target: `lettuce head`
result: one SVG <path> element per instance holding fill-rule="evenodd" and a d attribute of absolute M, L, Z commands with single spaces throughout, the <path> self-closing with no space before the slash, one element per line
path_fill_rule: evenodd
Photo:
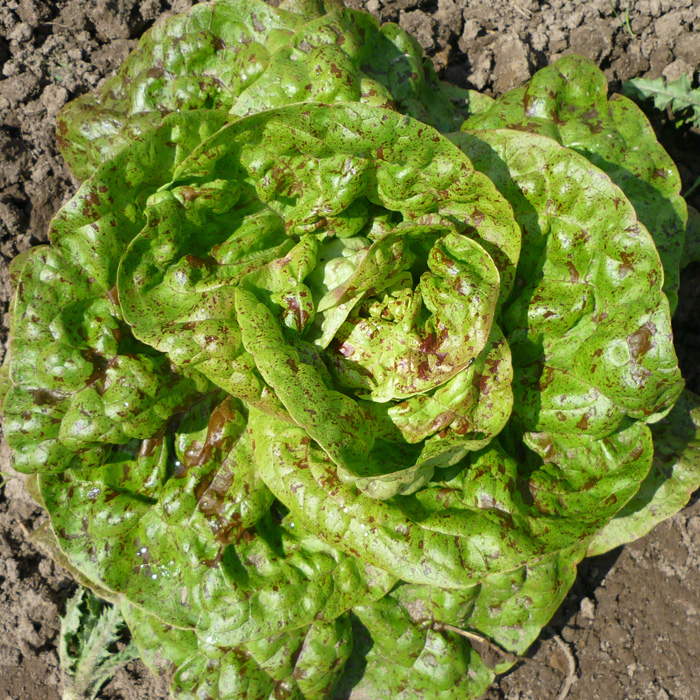
<path fill-rule="evenodd" d="M 176 698 L 324 700 L 353 685 L 355 697 L 440 700 L 475 698 L 535 640 L 572 585 L 580 559 L 637 538 L 681 507 L 700 482 L 700 401 L 684 388 L 673 346 L 671 319 L 689 230 L 677 172 L 640 111 L 623 96 L 607 97 L 604 76 L 586 60 L 568 56 L 496 101 L 441 83 L 404 30 L 334 4 L 286 2 L 276 9 L 255 0 L 217 0 L 156 26 L 101 91 L 75 100 L 58 117 L 65 159 L 84 183 L 51 223 L 50 243 L 14 260 L 10 346 L 1 376 L 3 422 L 15 469 L 28 474 L 49 515 L 54 550 L 76 575 L 120 606 L 146 663 L 173 671 L 172 692 Z M 491 661 L 474 637 L 488 640 L 503 652 Z"/>

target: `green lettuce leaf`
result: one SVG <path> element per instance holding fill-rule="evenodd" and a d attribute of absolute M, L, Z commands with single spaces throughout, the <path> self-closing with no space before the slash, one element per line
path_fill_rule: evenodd
<path fill-rule="evenodd" d="M 700 398 L 686 390 L 669 414 L 652 428 L 654 443 L 654 459 L 651 470 L 634 496 L 607 526 L 598 533 L 589 546 L 587 556 L 594 556 L 642 537 L 658 524 L 682 509 L 689 501 L 692 493 L 700 487 Z"/>
<path fill-rule="evenodd" d="M 205 692 L 212 700 L 233 700 L 244 697 L 254 700 L 274 700 L 280 697 L 299 700 L 323 700 L 332 694 L 353 648 L 353 635 L 349 614 L 343 614 L 331 622 L 319 621 L 293 631 L 231 648 L 213 646 L 197 638 L 194 632 L 165 625 L 155 617 L 129 604 L 123 604 L 122 609 L 146 664 L 156 672 L 175 670 L 170 687 L 171 694 L 179 698 L 201 698 Z"/>
<path fill-rule="evenodd" d="M 193 6 L 191 10 L 157 24 L 143 36 L 137 49 L 127 58 L 116 76 L 107 81 L 101 89 L 72 101 L 59 113 L 57 137 L 64 157 L 75 176 L 86 180 L 98 165 L 111 158 L 137 136 L 158 125 L 165 114 L 200 109 L 220 110 L 241 116 L 284 105 L 311 100 L 321 102 L 356 101 L 396 109 L 446 132 L 457 128 L 469 110 L 458 106 L 469 101 L 469 93 L 440 85 L 429 59 L 424 59 L 420 45 L 395 23 L 381 25 L 369 14 L 343 7 L 341 3 L 288 3 L 275 8 L 260 0 L 218 0 Z"/>
<path fill-rule="evenodd" d="M 476 167 L 488 175 L 511 204 L 523 233 L 523 254 L 520 259 L 514 291 L 504 312 L 504 329 L 514 355 L 515 412 L 524 430 L 574 435 L 581 441 L 611 434 L 627 416 L 652 423 L 669 411 L 684 386 L 673 347 L 669 305 L 662 289 L 664 275 L 653 240 L 618 187 L 585 158 L 547 138 L 508 129 L 455 134 L 451 139 L 467 153 Z"/>
<path fill-rule="evenodd" d="M 13 465 L 21 472 L 60 472 L 71 466 L 97 466 L 108 453 L 110 444 L 124 444 L 133 438 L 146 439 L 157 433 L 179 406 L 185 406 L 207 389 L 208 381 L 199 374 L 174 373 L 166 360 L 135 340 L 123 320 L 116 289 L 116 274 L 119 258 L 145 221 L 139 206 L 196 144 L 223 125 L 224 115 L 194 112 L 182 116 L 177 125 L 168 120 L 147 139 L 137 139 L 130 149 L 120 154 L 111 165 L 100 168 L 53 220 L 49 234 L 53 245 L 34 248 L 13 269 L 17 291 L 12 303 L 9 377 L 11 384 L 3 404 L 5 436 L 13 450 Z"/>
<path fill-rule="evenodd" d="M 383 568 L 404 581 L 446 588 L 460 588 L 473 585 L 487 576 L 515 570 L 527 562 L 574 546 L 577 542 L 593 536 L 632 497 L 651 466 L 652 450 L 648 426 L 637 423 L 591 447 L 547 456 L 523 483 L 528 471 L 518 469 L 518 462 L 496 443 L 457 466 L 458 474 L 446 481 L 434 481 L 413 495 L 385 501 L 373 500 L 342 483 L 328 457 L 309 440 L 304 431 L 261 414 L 254 418 L 256 457 L 262 478 L 277 498 L 289 508 L 294 519 L 336 548 Z"/>
<path fill-rule="evenodd" d="M 619 186 L 633 206 L 640 221 L 650 231 L 662 262 L 664 273 L 663 289 L 673 310 L 676 306 L 686 224 L 688 216 L 685 202 L 680 195 L 681 181 L 675 164 L 656 139 L 653 129 L 642 111 L 630 100 L 616 93 L 607 98 L 607 79 L 594 63 L 579 56 L 572 55 L 563 57 L 550 66 L 536 73 L 526 85 L 511 91 L 499 98 L 488 108 L 468 118 L 461 128 L 467 130 L 488 130 L 506 128 L 540 134 L 555 139 L 564 146 L 581 154 L 603 171 Z"/>
<path fill-rule="evenodd" d="M 62 550 L 83 574 L 176 627 L 194 629 L 207 642 L 218 646 L 239 644 L 311 623 L 315 618 L 332 620 L 359 600 L 381 596 L 395 580 L 385 572 L 336 552 L 308 533 L 295 530 L 296 522 L 281 522 L 270 510 L 274 499 L 253 469 L 251 433 L 247 428 L 240 403 L 227 397 L 220 404 L 212 395 L 185 413 L 173 434 L 112 450 L 111 459 L 100 467 L 41 477 L 41 492 Z M 289 607 L 290 598 L 297 597 L 297 605 Z"/>
<path fill-rule="evenodd" d="M 456 591 L 411 584 L 399 584 L 389 595 L 370 605 L 353 609 L 371 633 L 374 644 L 367 657 L 367 668 L 357 690 L 369 697 L 376 697 L 389 690 L 392 697 L 446 700 L 480 696 L 492 682 L 496 672 L 504 673 L 531 644 L 564 598 L 575 578 L 577 564 L 584 555 L 584 548 L 579 546 L 505 574 L 490 576 L 480 584 Z"/>

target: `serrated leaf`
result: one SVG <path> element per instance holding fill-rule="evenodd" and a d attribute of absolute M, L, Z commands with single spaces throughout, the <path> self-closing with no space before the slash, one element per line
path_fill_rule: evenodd
<path fill-rule="evenodd" d="M 121 666 L 138 657 L 136 646 L 133 642 L 120 651 L 111 649 L 119 639 L 124 623 L 119 606 L 104 603 L 86 589 L 80 587 L 74 596 L 67 602 L 65 615 L 62 617 L 58 648 L 62 672 L 63 688 L 63 700 L 94 700 L 102 687 L 115 673 Z"/>
<path fill-rule="evenodd" d="M 692 89 L 690 74 L 684 74 L 674 81 L 669 82 L 660 77 L 656 79 L 634 78 L 622 84 L 622 91 L 626 96 L 644 100 L 652 99 L 656 108 L 662 110 L 668 107 L 674 112 L 681 113 L 687 110 L 691 110 L 693 115 L 689 121 L 700 127 L 700 89 Z"/>

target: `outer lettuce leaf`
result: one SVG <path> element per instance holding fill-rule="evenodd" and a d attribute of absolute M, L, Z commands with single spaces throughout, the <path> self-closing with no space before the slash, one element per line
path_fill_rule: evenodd
<path fill-rule="evenodd" d="M 603 527 L 635 492 L 650 468 L 652 453 L 648 427 L 637 423 L 588 450 L 552 456 L 532 472 L 524 485 L 515 459 L 497 444 L 471 456 L 469 464 L 458 465 L 458 475 L 446 481 L 433 481 L 414 495 L 383 502 L 371 500 L 340 481 L 328 457 L 309 440 L 304 431 L 261 414 L 253 419 L 259 472 L 271 491 L 289 508 L 296 521 L 342 551 L 384 568 L 403 581 L 446 588 L 460 588 L 477 583 L 489 575 L 504 573 L 551 554 L 571 548 Z"/>
<path fill-rule="evenodd" d="M 166 626 L 154 616 L 125 603 L 122 608 L 145 663 L 155 671 L 163 672 L 175 667 L 170 689 L 175 697 L 195 700 L 204 696 L 216 700 L 238 700 L 244 697 L 250 700 L 275 700 L 281 696 L 290 700 L 323 700 L 329 697 L 341 675 L 353 645 L 351 624 L 347 612 L 330 622 L 318 621 L 293 631 L 233 648 L 215 647 L 199 640 L 194 632 Z"/>
<path fill-rule="evenodd" d="M 504 314 L 504 327 L 514 355 L 516 397 L 514 411 L 525 430 L 578 436 L 581 441 L 605 436 L 622 424 L 626 416 L 652 422 L 669 411 L 683 387 L 673 346 L 668 301 L 662 292 L 663 274 L 654 242 L 619 189 L 600 171 L 581 156 L 545 137 L 508 130 L 454 134 L 453 139 L 470 157 L 477 168 L 488 175 L 512 205 L 523 234 L 523 247 L 514 292 Z"/>
<path fill-rule="evenodd" d="M 273 497 L 255 474 L 251 438 L 239 404 L 229 398 L 218 404 L 211 398 L 187 412 L 172 437 L 113 451 L 111 459 L 100 468 L 41 478 L 42 495 L 60 544 L 73 564 L 87 576 L 178 628 L 196 628 L 201 639 L 218 646 L 234 645 L 276 634 L 322 619 L 332 620 L 360 600 L 382 596 L 395 580 L 388 574 L 339 553 L 307 533 L 294 531 L 294 523 L 280 523 L 268 512 Z"/>
<path fill-rule="evenodd" d="M 700 487 L 700 398 L 685 390 L 672 410 L 664 419 L 652 427 L 654 442 L 654 459 L 651 470 L 635 495 L 606 527 L 599 532 L 590 544 L 587 556 L 594 556 L 642 537 L 658 524 L 682 509 L 688 502 L 692 493 Z"/>
<path fill-rule="evenodd" d="M 273 37 L 280 43 L 304 23 L 304 17 L 276 9 L 256 0 L 197 4 L 189 13 L 177 15 L 156 25 L 141 39 L 138 49 L 129 56 L 116 76 L 108 81 L 98 94 L 90 93 L 69 103 L 61 112 L 58 119 L 59 144 L 63 155 L 75 175 L 81 179 L 88 178 L 99 164 L 110 159 L 133 139 L 159 124 L 164 114 L 175 111 L 206 108 L 228 110 L 235 97 L 264 70 L 269 59 L 269 49 L 264 46 Z"/>
<path fill-rule="evenodd" d="M 483 635 L 514 655 L 524 653 L 557 608 L 573 581 L 583 550 L 582 546 L 504 575 L 491 577 L 487 583 L 455 591 L 408 584 L 397 585 L 390 594 L 376 602 L 353 608 L 372 636 L 373 646 L 366 660 L 367 667 L 362 680 L 353 692 L 373 697 L 390 692 L 394 698 L 453 698 L 476 697 L 493 681 L 494 671 L 503 672 L 512 665 L 514 657 L 479 658 L 485 651 L 443 624 Z M 199 697 L 193 693 L 206 687 L 212 699 L 242 697 L 240 683 L 245 679 L 249 698 L 276 698 L 275 692 L 289 692 L 288 697 L 327 698 L 350 651 L 352 635 L 347 615 L 332 623 L 320 623 L 231 650 L 211 647 L 198 640 L 193 632 L 166 627 L 158 619 L 131 606 L 124 607 L 125 614 L 146 664 L 162 672 L 164 661 L 177 667 L 171 690 L 179 697 Z M 314 658 L 314 678 L 323 682 L 323 667 L 329 670 L 332 682 L 316 692 L 306 684 L 305 671 L 311 654 Z"/>
<path fill-rule="evenodd" d="M 457 635 L 437 631 L 428 626 L 422 629 L 409 626 L 408 631 L 391 619 L 389 626 L 384 619 L 373 625 L 368 615 L 361 615 L 375 639 L 378 635 L 382 621 L 389 628 L 385 631 L 391 642 L 380 647 L 377 643 L 367 656 L 367 668 L 358 689 L 361 697 L 381 697 L 383 693 L 402 700 L 429 698 L 437 700 L 453 700 L 478 697 L 488 688 L 495 676 L 472 650 L 467 642 Z M 397 652 L 391 649 L 392 643 L 396 644 L 398 634 L 400 643 L 411 637 L 413 644 L 411 663 L 406 665 L 397 662 Z M 387 612 L 382 610 L 377 617 Z"/>
<path fill-rule="evenodd" d="M 199 141 L 218 129 L 226 119 L 220 114 L 194 112 L 180 118 L 178 125 L 167 119 L 160 128 L 118 156 L 112 164 L 102 167 L 53 220 L 49 234 L 54 245 L 34 248 L 13 269 L 17 291 L 12 304 L 9 376 L 12 383 L 3 405 L 5 435 L 14 452 L 13 465 L 22 472 L 47 471 L 60 472 L 70 466 L 95 466 L 107 455 L 109 444 L 123 444 L 134 438 L 146 439 L 157 433 L 177 408 L 192 402 L 209 384 L 203 376 L 174 373 L 167 362 L 134 339 L 123 321 L 116 293 L 116 271 L 119 257 L 145 220 L 138 207 Z"/>
<path fill-rule="evenodd" d="M 158 125 L 165 113 L 203 108 L 228 111 L 239 116 L 302 101 L 332 102 L 355 101 L 396 109 L 443 131 L 457 129 L 467 110 L 458 110 L 454 104 L 467 102 L 470 94 L 442 87 L 428 58 L 424 59 L 419 44 L 395 23 L 381 25 L 369 14 L 343 7 L 341 3 L 297 3 L 275 8 L 259 0 L 216 0 L 194 6 L 189 12 L 166 19 L 149 30 L 115 76 L 97 92 L 85 95 L 68 104 L 58 117 L 58 136 L 63 156 L 76 176 L 85 180 L 98 165 L 116 154 L 135 137 Z"/>
<path fill-rule="evenodd" d="M 640 109 L 630 100 L 619 94 L 607 98 L 607 80 L 594 63 L 579 56 L 572 55 L 561 58 L 551 66 L 537 72 L 529 83 L 498 98 L 490 107 L 468 118 L 461 128 L 468 130 L 516 129 L 544 135 L 581 154 L 607 174 L 622 190 L 633 206 L 641 223 L 649 230 L 660 255 L 664 271 L 663 289 L 673 311 L 676 305 L 686 225 L 688 217 L 686 203 L 680 195 L 681 181 L 675 164 L 656 139 L 653 129 Z"/>
<path fill-rule="evenodd" d="M 504 672 L 513 665 L 514 656 L 525 652 L 564 598 L 575 578 L 577 564 L 586 549 L 580 546 L 506 574 L 488 577 L 482 584 L 457 591 L 407 584 L 398 585 L 388 596 L 368 606 L 356 607 L 355 611 L 371 633 L 374 644 L 367 658 L 367 669 L 357 691 L 369 697 L 379 697 L 388 690 L 392 697 L 408 699 L 436 698 L 443 700 L 480 696 L 492 682 L 496 672 Z M 507 653 L 491 658 L 482 645 L 471 643 L 457 633 L 459 629 L 467 630 L 497 643 Z"/>
<path fill-rule="evenodd" d="M 140 655 L 145 664 L 153 671 L 160 674 L 169 670 L 170 665 L 179 666 L 186 662 L 188 658 L 198 653 L 198 641 L 195 633 L 191 630 L 179 629 L 166 624 L 153 615 L 125 601 L 121 605 L 121 611 L 135 641 L 138 647 Z"/>

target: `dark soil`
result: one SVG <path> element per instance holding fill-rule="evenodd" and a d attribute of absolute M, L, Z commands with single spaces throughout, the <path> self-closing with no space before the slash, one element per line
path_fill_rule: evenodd
<path fill-rule="evenodd" d="M 554 636 L 566 642 L 575 659 L 577 679 L 568 696 L 570 700 L 689 700 L 700 698 L 700 635 L 696 634 L 700 620 L 700 503 L 696 502 L 638 542 L 582 564 L 576 584 L 528 658 L 489 691 L 487 700 L 554 700 L 567 673 L 567 660 Z M 0 343 L 7 340 L 10 290 L 8 264 L 15 255 L 45 240 L 49 220 L 76 188 L 58 153 L 54 137 L 55 113 L 70 99 L 93 88 L 113 72 L 135 44 L 135 40 L 160 14 L 188 9 L 191 0 L 0 0 Z M 613 89 L 634 76 L 675 78 L 684 73 L 694 73 L 700 65 L 700 0 L 359 0 L 350 4 L 366 9 L 385 21 L 395 21 L 416 36 L 444 79 L 496 95 L 523 83 L 538 69 L 565 53 L 575 51 L 593 59 L 604 69 Z M 57 648 L 58 617 L 76 584 L 31 542 L 31 532 L 41 523 L 41 511 L 27 498 L 20 480 L 11 477 L 0 490 L 0 698 L 19 700 L 56 700 L 61 696 Z M 674 322 L 680 361 L 691 388 L 700 392 L 700 303 L 700 264 L 684 272 L 680 306 Z M 660 138 L 679 166 L 687 190 L 700 175 L 700 134 L 676 128 L 667 114 L 649 113 Z M 102 690 L 101 699 L 150 700 L 167 697 L 165 680 L 152 678 L 140 663 L 133 662 Z M 0 450 L 0 467 L 8 469 L 7 448 Z M 700 192 L 690 202 L 700 209 Z"/>

